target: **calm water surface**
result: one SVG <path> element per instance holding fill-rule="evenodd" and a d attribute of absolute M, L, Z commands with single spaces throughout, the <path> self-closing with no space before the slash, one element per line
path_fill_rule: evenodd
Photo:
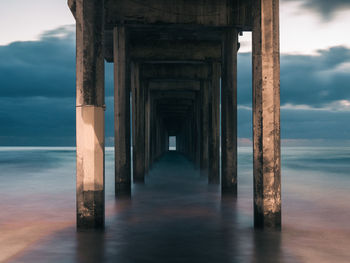
<path fill-rule="evenodd" d="M 133 186 L 133 195 L 131 200 L 114 200 L 114 158 L 113 149 L 106 149 L 106 228 L 104 232 L 75 232 L 75 148 L 2 148 L 0 150 L 0 190 L 2 197 L 0 201 L 0 252 L 6 251 L 9 256 L 0 259 L 9 262 L 211 262 L 349 262 L 350 254 L 350 228 L 348 222 L 350 215 L 350 148 L 292 147 L 283 149 L 283 193 L 283 229 L 281 233 L 253 231 L 252 153 L 250 148 L 239 148 L 239 197 L 237 201 L 221 198 L 218 186 L 208 186 L 206 178 L 200 178 L 199 174 L 184 157 L 174 152 L 165 155 L 153 168 L 151 172 L 146 178 L 146 184 Z M 8 250 L 13 248 L 12 254 Z"/>

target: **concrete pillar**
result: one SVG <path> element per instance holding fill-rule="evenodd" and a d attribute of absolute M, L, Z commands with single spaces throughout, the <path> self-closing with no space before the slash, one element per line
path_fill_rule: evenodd
<path fill-rule="evenodd" d="M 154 162 L 157 161 L 159 154 L 159 139 L 160 135 L 159 128 L 159 118 L 157 110 L 157 107 L 155 107 L 155 112 L 154 129 L 154 148 Z"/>
<path fill-rule="evenodd" d="M 280 71 L 279 48 L 279 0 L 257 0 L 254 8 L 253 47 L 253 132 L 254 154 L 254 217 L 255 227 L 264 228 L 280 229 L 281 225 L 281 174 L 280 151 Z"/>
<path fill-rule="evenodd" d="M 154 98 L 152 94 L 153 93 L 149 91 L 149 168 L 150 170 L 153 164 L 154 154 L 153 148 L 154 140 Z"/>
<path fill-rule="evenodd" d="M 145 94 L 145 173 L 147 173 L 149 172 L 150 162 L 150 103 L 151 105 L 150 91 L 148 87 L 148 83 L 146 82 L 144 82 Z"/>
<path fill-rule="evenodd" d="M 221 107 L 222 138 L 221 141 L 222 149 L 222 193 L 225 194 L 232 194 L 233 196 L 237 196 L 237 66 L 238 34 L 237 29 L 231 28 L 224 33 L 222 49 L 222 78 Z"/>
<path fill-rule="evenodd" d="M 189 155 L 188 144 L 189 146 L 188 135 L 188 131 L 189 121 L 187 116 L 184 123 L 183 134 L 183 150 L 184 154 L 188 159 L 190 158 Z"/>
<path fill-rule="evenodd" d="M 132 87 L 133 103 L 132 102 L 133 115 L 133 132 L 134 136 L 133 145 L 133 182 L 144 182 L 145 164 L 145 115 L 144 88 L 141 84 L 139 74 L 139 65 L 136 63 L 131 63 L 131 75 L 132 79 L 131 83 Z"/>
<path fill-rule="evenodd" d="M 196 126 L 194 137 L 196 146 L 195 148 L 196 164 L 196 168 L 199 169 L 200 169 L 201 149 L 201 133 L 202 131 L 200 126 L 201 124 L 201 120 L 200 115 L 201 111 L 200 96 L 201 95 L 200 92 L 197 92 L 196 96 L 195 105 L 196 106 L 195 111 L 195 128 Z"/>
<path fill-rule="evenodd" d="M 180 153 L 181 153 L 180 140 L 181 140 L 180 137 L 181 139 L 180 131 L 177 135 L 176 133 L 176 151 Z"/>
<path fill-rule="evenodd" d="M 169 137 L 168 132 L 164 124 L 164 120 L 162 118 L 163 128 L 163 135 L 164 133 L 163 140 L 163 146 L 162 153 L 163 155 L 168 151 L 169 147 L 169 139 L 168 139 Z"/>
<path fill-rule="evenodd" d="M 156 100 L 154 99 L 152 100 L 151 101 L 151 164 L 153 165 L 156 159 L 156 153 L 157 135 L 157 115 L 156 104 Z"/>
<path fill-rule="evenodd" d="M 200 135 L 201 140 L 200 144 L 201 144 L 200 160 L 200 164 L 201 176 L 207 176 L 208 174 L 208 163 L 209 159 L 208 154 L 208 141 L 209 121 L 209 117 L 208 119 L 209 111 L 209 85 L 208 81 L 203 80 L 202 82 L 201 80 L 201 91 L 200 89 L 201 95 L 201 137 Z"/>
<path fill-rule="evenodd" d="M 77 161 L 76 165 L 77 225 L 77 229 L 100 228 L 104 228 L 104 210 L 105 212 L 104 186 L 104 83 L 103 30 L 104 32 L 103 12 L 103 2 L 96 0 L 84 0 L 76 2 L 76 114 L 76 151 Z"/>
<path fill-rule="evenodd" d="M 127 40 L 125 27 L 121 25 L 117 25 L 114 29 L 113 33 L 114 51 L 114 107 L 115 129 L 115 192 L 117 196 L 130 195 L 131 191 L 131 167 L 130 160 L 131 162 L 130 143 L 130 79 L 127 60 Z"/>
<path fill-rule="evenodd" d="M 220 64 L 216 62 L 212 62 L 211 77 L 210 96 L 209 103 L 209 140 L 209 173 L 208 177 L 209 183 L 216 184 L 220 183 L 220 172 L 219 162 L 220 158 L 219 154 L 220 138 L 220 92 L 220 74 L 221 76 Z"/>
<path fill-rule="evenodd" d="M 194 156 L 193 133 L 194 125 L 193 110 L 193 106 L 191 106 L 191 110 L 189 114 L 188 124 L 187 128 L 188 144 L 188 149 L 189 157 L 192 162 L 194 162 Z"/>

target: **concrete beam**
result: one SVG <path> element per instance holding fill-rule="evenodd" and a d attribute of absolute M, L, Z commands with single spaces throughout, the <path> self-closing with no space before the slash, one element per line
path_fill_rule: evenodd
<path fill-rule="evenodd" d="M 138 42 L 130 47 L 130 55 L 133 60 L 155 60 L 159 59 L 168 60 L 192 60 L 221 59 L 221 43 L 219 42 L 188 41 L 169 41 L 160 40 L 156 41 Z"/>
<path fill-rule="evenodd" d="M 251 11 L 250 0 L 235 0 L 227 2 L 226 0 L 217 0 L 197 1 L 199 0 L 166 2 L 159 0 L 138 1 L 120 0 L 105 0 L 106 10 L 106 19 L 107 27 L 112 27 L 119 23 L 132 24 L 155 24 L 159 25 L 170 24 L 198 25 L 211 26 L 230 26 L 251 27 Z"/>
<path fill-rule="evenodd" d="M 179 104 L 180 105 L 166 105 L 162 104 L 164 105 L 157 105 L 157 109 L 161 111 L 162 110 L 180 110 L 187 109 L 193 106 L 194 105 L 185 105 L 187 104 L 183 105 Z"/>
<path fill-rule="evenodd" d="M 175 90 L 173 91 L 179 90 L 198 91 L 200 90 L 200 83 L 199 81 L 187 80 L 182 80 L 166 81 L 159 80 L 155 81 L 150 81 L 149 84 L 149 88 L 151 91 L 158 90 L 164 91 L 168 91 Z"/>
<path fill-rule="evenodd" d="M 158 61 L 174 61 L 178 63 L 189 61 L 197 62 L 201 62 L 209 59 L 214 60 L 221 60 L 221 43 L 219 37 L 218 41 L 197 41 L 181 40 L 173 41 L 159 40 L 145 41 L 144 39 L 136 41 L 136 42 L 130 45 L 130 58 L 139 62 L 155 63 Z M 113 62 L 112 39 L 107 35 L 105 45 L 105 57 L 108 62 Z M 132 34 L 129 29 L 129 34 Z"/>
<path fill-rule="evenodd" d="M 162 100 L 158 102 L 158 107 L 167 107 L 171 108 L 176 107 L 188 107 L 193 105 L 193 100 L 180 100 L 177 102 L 173 100 L 165 99 L 165 101 Z"/>
<path fill-rule="evenodd" d="M 166 63 L 168 64 L 149 64 L 141 66 L 141 78 L 150 80 L 157 79 L 182 79 L 195 80 L 199 80 L 208 79 L 209 69 L 208 65 L 202 64 L 197 65 L 181 64 L 172 64 Z"/>
<path fill-rule="evenodd" d="M 205 64 L 209 62 L 216 61 L 218 62 L 219 60 L 214 59 L 206 60 L 185 59 L 175 59 L 173 60 L 169 59 L 160 58 L 152 60 L 144 59 L 140 59 L 136 60 L 140 63 L 149 64 L 181 64 L 198 65 Z"/>

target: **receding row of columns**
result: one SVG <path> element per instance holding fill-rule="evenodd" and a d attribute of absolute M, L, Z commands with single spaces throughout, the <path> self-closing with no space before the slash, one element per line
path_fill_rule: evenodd
<path fill-rule="evenodd" d="M 209 183 L 221 183 L 223 193 L 237 196 L 237 70 L 238 30 L 234 28 L 225 28 L 222 39 L 221 60 L 207 58 L 192 64 L 182 61 L 174 64 L 189 64 L 195 68 L 205 66 L 204 74 L 192 73 L 191 80 L 176 82 L 177 74 L 170 80 L 152 80 L 143 77 L 143 70 L 148 68 L 147 62 L 153 65 L 158 63 L 135 59 L 129 52 L 128 31 L 124 25 L 116 25 L 113 30 L 114 70 L 115 162 L 115 190 L 117 196 L 131 195 L 131 140 L 133 144 L 133 181 L 142 183 L 152 164 L 169 148 L 169 135 L 177 135 L 177 149 L 188 156 L 208 179 Z M 104 16 L 103 1 L 93 0 L 84 0 L 76 2 L 77 39 L 77 168 L 77 228 L 95 228 L 104 226 L 104 59 L 103 53 L 104 29 Z M 255 6 L 253 36 L 253 137 L 254 159 L 254 210 L 255 226 L 277 228 L 281 226 L 280 136 L 279 105 L 279 55 L 278 0 L 258 1 Z M 132 136 L 131 134 L 130 101 L 132 101 Z M 166 98 L 173 101 L 165 105 L 160 103 Z M 169 124 L 169 116 L 178 125 Z M 221 99 L 221 128 L 220 125 L 220 97 Z M 222 171 L 220 180 L 220 159 Z M 188 105 L 183 101 L 190 100 Z M 159 77 L 156 73 L 153 78 Z"/>

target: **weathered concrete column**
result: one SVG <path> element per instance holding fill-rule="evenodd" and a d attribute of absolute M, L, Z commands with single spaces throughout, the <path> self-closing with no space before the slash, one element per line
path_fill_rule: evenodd
<path fill-rule="evenodd" d="M 104 68 L 103 45 L 103 38 L 104 24 L 103 20 L 104 12 L 103 2 L 96 0 L 83 0 L 76 2 L 76 94 L 76 134 L 77 168 L 76 172 L 77 202 L 77 225 L 78 229 L 98 228 L 104 228 L 104 223 L 105 200 L 104 197 Z"/>
<path fill-rule="evenodd" d="M 219 153 L 220 139 L 220 93 L 220 74 L 221 76 L 220 64 L 216 62 L 212 62 L 211 79 L 210 93 L 209 104 L 209 164 L 209 172 L 208 179 L 209 183 L 216 184 L 220 184 L 220 169 L 219 164 L 220 157 Z"/>
<path fill-rule="evenodd" d="M 156 159 L 156 145 L 157 131 L 156 120 L 157 116 L 156 105 L 156 101 L 155 99 L 151 97 L 151 108 L 150 113 L 151 111 L 150 118 L 150 125 L 151 123 L 150 132 L 151 130 L 150 137 L 150 162 L 151 166 L 153 165 Z"/>
<path fill-rule="evenodd" d="M 189 113 L 188 131 L 188 143 L 189 151 L 188 149 L 190 160 L 195 163 L 195 156 L 194 149 L 195 151 L 194 138 L 194 131 L 195 127 L 194 122 L 194 116 L 193 110 L 194 112 L 194 106 L 191 106 L 191 109 Z"/>
<path fill-rule="evenodd" d="M 200 165 L 200 172 L 201 176 L 207 176 L 208 174 L 208 135 L 209 125 L 208 121 L 209 109 L 209 86 L 208 81 L 204 80 L 202 81 L 201 82 L 201 91 L 200 89 L 201 97 L 201 135 L 200 137 L 201 139 Z"/>
<path fill-rule="evenodd" d="M 154 133 L 154 161 L 157 161 L 159 156 L 159 151 L 160 137 L 159 116 L 157 111 L 157 107 L 155 107 L 155 114 Z"/>
<path fill-rule="evenodd" d="M 221 182 L 223 194 L 232 194 L 233 196 L 237 196 L 237 66 L 238 34 L 237 29 L 231 28 L 224 32 L 222 47 L 222 78 L 221 107 L 221 111 L 222 137 L 221 141 L 222 149 L 222 178 Z"/>
<path fill-rule="evenodd" d="M 267 228 L 280 229 L 281 225 L 281 175 L 280 152 L 280 71 L 279 48 L 279 0 L 257 0 L 254 9 L 253 50 L 253 132 L 254 154 L 254 218 L 255 226 L 261 228 Z"/>
<path fill-rule="evenodd" d="M 145 107 L 144 94 L 145 90 L 143 81 L 141 86 L 139 71 L 139 65 L 136 63 L 132 63 L 131 67 L 132 87 L 132 95 L 133 101 L 132 105 L 133 113 L 132 112 L 133 120 L 133 132 L 134 136 L 133 145 L 133 179 L 134 183 L 138 182 L 140 183 L 144 182 L 145 166 Z"/>
<path fill-rule="evenodd" d="M 131 162 L 130 143 L 130 77 L 128 73 L 129 72 L 127 60 L 127 39 L 125 27 L 121 25 L 117 25 L 114 29 L 113 33 L 114 51 L 114 108 L 115 130 L 115 192 L 117 196 L 130 195 L 131 189 L 131 167 L 130 160 Z"/>
<path fill-rule="evenodd" d="M 145 173 L 147 173 L 149 172 L 150 162 L 150 122 L 151 124 L 150 118 L 151 110 L 150 103 L 151 105 L 150 91 L 148 86 L 148 82 L 146 82 L 144 83 L 145 93 Z"/>
<path fill-rule="evenodd" d="M 201 133 L 202 131 L 200 126 L 201 124 L 201 118 L 200 112 L 201 114 L 200 94 L 201 96 L 200 92 L 196 92 L 195 107 L 195 127 L 196 127 L 194 136 L 196 148 L 195 146 L 195 160 L 196 168 L 200 169 L 201 149 Z"/>

